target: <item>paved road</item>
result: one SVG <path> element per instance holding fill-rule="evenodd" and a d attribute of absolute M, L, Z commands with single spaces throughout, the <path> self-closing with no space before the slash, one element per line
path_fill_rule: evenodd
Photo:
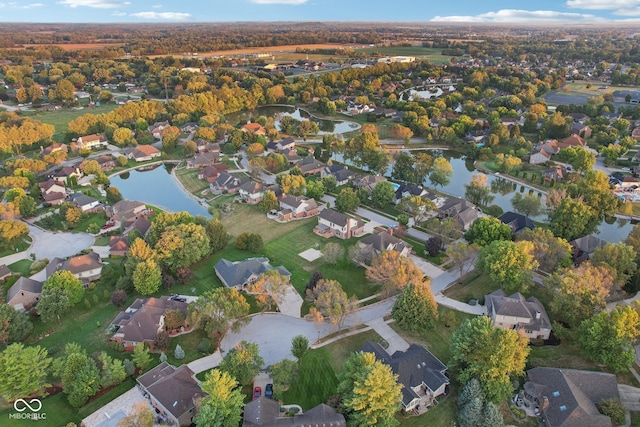
<path fill-rule="evenodd" d="M 379 214 L 363 207 L 359 207 L 355 212 L 356 214 L 369 220 L 385 226 L 394 228 L 398 226 L 398 222 L 385 216 Z M 332 208 L 335 208 L 335 197 L 329 195 L 325 195 L 322 197 L 322 201 L 329 203 Z"/>

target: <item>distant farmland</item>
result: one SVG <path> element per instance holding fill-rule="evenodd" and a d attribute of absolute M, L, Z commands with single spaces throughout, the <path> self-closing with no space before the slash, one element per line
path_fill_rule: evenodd
<path fill-rule="evenodd" d="M 369 47 L 356 50 L 359 52 L 375 54 L 373 53 L 378 53 L 384 56 L 413 56 L 419 59 L 426 59 L 435 64 L 440 64 L 449 63 L 451 56 L 442 55 L 442 49 L 438 48 L 429 48 L 417 46 L 406 47 L 400 46 L 391 46 L 387 47 Z"/>

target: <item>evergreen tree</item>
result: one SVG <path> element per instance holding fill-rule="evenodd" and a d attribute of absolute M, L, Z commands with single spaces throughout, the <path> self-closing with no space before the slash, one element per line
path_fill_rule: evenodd
<path fill-rule="evenodd" d="M 174 356 L 177 360 L 181 360 L 184 359 L 185 355 L 185 353 L 181 346 L 178 344 L 177 344 L 174 352 Z"/>
<path fill-rule="evenodd" d="M 392 309 L 392 316 L 396 323 L 402 330 L 412 332 L 418 332 L 433 329 L 438 318 L 437 304 L 432 293 L 429 281 L 425 282 L 411 283 L 404 288 L 402 293 L 397 299 Z"/>

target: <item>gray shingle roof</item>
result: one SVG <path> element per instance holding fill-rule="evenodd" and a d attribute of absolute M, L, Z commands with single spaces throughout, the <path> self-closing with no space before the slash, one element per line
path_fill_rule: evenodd
<path fill-rule="evenodd" d="M 386 232 L 379 232 L 381 233 L 372 234 L 360 240 L 360 243 L 367 245 L 369 245 L 374 249 L 379 252 L 386 250 L 393 250 L 401 252 L 409 245 L 403 241 Z"/>
<path fill-rule="evenodd" d="M 319 217 L 330 222 L 342 227 L 346 226 L 348 219 L 348 217 L 344 214 L 329 208 L 325 208 L 320 212 Z"/>
<path fill-rule="evenodd" d="M 277 269 L 282 274 L 290 277 L 291 273 L 283 266 L 275 267 L 271 266 L 268 258 L 260 257 L 250 258 L 241 261 L 232 262 L 223 258 L 219 260 L 214 267 L 215 271 L 222 279 L 227 287 L 233 287 L 241 285 L 247 282 L 253 275 L 257 276 L 271 270 Z"/>
<path fill-rule="evenodd" d="M 42 282 L 25 277 L 20 277 L 9 289 L 7 293 L 7 301 L 9 301 L 19 293 L 19 292 L 24 291 L 30 292 L 35 294 L 39 294 L 42 292 L 43 282 Z"/>

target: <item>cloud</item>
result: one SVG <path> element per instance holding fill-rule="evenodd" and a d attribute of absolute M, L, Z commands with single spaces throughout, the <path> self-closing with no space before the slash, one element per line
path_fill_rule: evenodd
<path fill-rule="evenodd" d="M 250 0 L 251 3 L 257 4 L 270 5 L 274 4 L 283 5 L 301 5 L 307 3 L 308 0 Z"/>
<path fill-rule="evenodd" d="M 114 0 L 60 0 L 60 4 L 74 8 L 79 7 L 87 7 L 103 9 L 117 8 L 125 6 L 130 5 L 130 2 L 126 1 Z"/>
<path fill-rule="evenodd" d="M 155 20 L 185 20 L 191 17 L 191 14 L 187 13 L 171 12 L 156 12 L 151 11 L 147 12 L 143 12 L 131 13 L 130 16 L 146 19 Z"/>
<path fill-rule="evenodd" d="M 569 8 L 573 8 L 597 10 L 618 10 L 636 7 L 640 6 L 640 0 L 567 0 L 566 4 Z"/>
<path fill-rule="evenodd" d="M 6 4 L 0 3 L 0 7 L 2 7 L 6 6 L 17 9 L 30 9 L 39 7 L 43 7 L 45 5 L 42 3 L 33 3 L 29 4 L 21 5 L 16 2 L 10 2 Z"/>
<path fill-rule="evenodd" d="M 502 22 L 506 23 L 513 22 L 586 22 L 602 21 L 603 19 L 594 15 L 590 14 L 569 13 L 554 11 L 547 11 L 543 10 L 535 11 L 505 9 L 494 12 L 489 12 L 473 16 L 462 16 L 458 15 L 450 16 L 436 16 L 431 21 L 444 22 Z"/>
<path fill-rule="evenodd" d="M 116 11 L 112 13 L 112 16 L 125 16 L 128 14 L 125 12 L 120 11 Z"/>

